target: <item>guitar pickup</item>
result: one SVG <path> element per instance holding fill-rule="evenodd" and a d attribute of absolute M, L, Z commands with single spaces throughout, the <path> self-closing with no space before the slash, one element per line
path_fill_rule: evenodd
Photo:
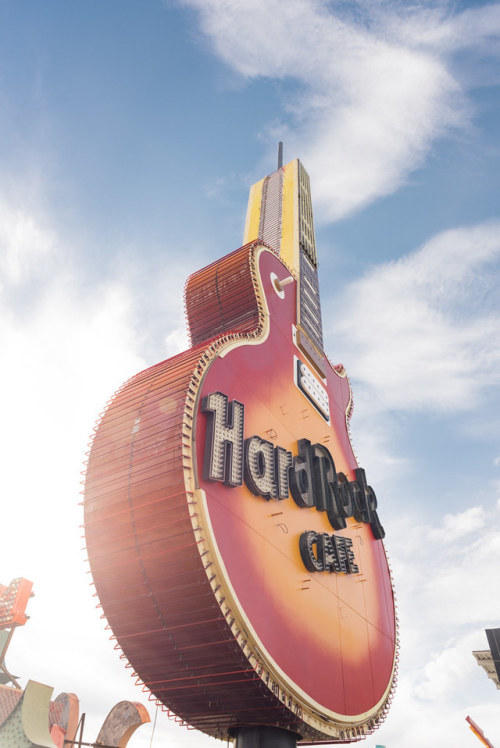
<path fill-rule="evenodd" d="M 295 383 L 299 389 L 315 407 L 325 420 L 330 423 L 329 397 L 326 388 L 321 384 L 306 364 L 305 364 L 294 355 L 294 365 Z"/>

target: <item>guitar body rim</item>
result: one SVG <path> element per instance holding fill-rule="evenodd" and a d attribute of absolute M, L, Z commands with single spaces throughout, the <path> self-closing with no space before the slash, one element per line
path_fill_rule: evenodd
<path fill-rule="evenodd" d="M 343 655 L 328 653 L 326 603 L 310 592 L 313 587 L 367 587 L 370 581 L 324 572 L 311 574 L 301 564 L 297 533 L 300 528 L 328 532 L 324 513 L 296 506 L 291 497 L 280 502 L 253 495 L 245 486 L 229 487 L 206 479 L 202 472 L 207 420 L 200 407 L 204 396 L 219 389 L 231 400 L 239 398 L 245 403 L 245 438 L 256 434 L 295 452 L 297 438 L 326 439 L 338 468 L 350 473 L 357 466 L 349 439 L 350 387 L 344 372 L 325 361 L 333 410 L 331 428 L 293 382 L 294 357 L 305 358 L 294 348 L 292 303 L 296 283 L 290 283 L 283 294 L 274 281 L 290 274 L 277 255 L 260 243 L 245 246 L 189 278 L 186 289 L 186 304 L 194 348 L 135 376 L 119 389 L 98 425 L 88 463 L 85 493 L 85 526 L 90 565 L 103 610 L 117 643 L 146 691 L 189 724 L 215 737 L 226 738 L 238 725 L 269 724 L 295 731 L 305 740 L 353 740 L 373 730 L 385 714 L 391 696 L 397 660 L 397 637 L 392 585 L 381 539 L 375 542 L 368 525 L 351 529 L 351 521 L 344 533 L 359 537 L 363 546 L 376 548 L 377 584 L 383 576 L 385 608 L 383 674 L 358 710 L 352 708 L 361 672 L 373 679 L 375 637 L 360 657 L 354 645 L 350 656 L 354 675 L 349 698 L 331 695 L 327 683 L 333 660 L 339 673 L 349 664 Z M 298 421 L 293 412 L 276 416 L 269 409 L 282 407 L 271 390 L 271 378 L 253 376 L 263 345 L 275 364 L 270 367 L 289 379 L 285 401 L 307 413 L 299 434 L 285 425 Z M 310 655 L 303 680 L 294 654 L 302 642 Z M 318 644 L 314 644 L 314 628 L 302 611 L 314 609 L 317 623 L 324 628 Z M 263 607 L 277 617 L 280 635 L 270 635 Z M 273 558 L 287 557 L 273 586 Z M 235 371 L 241 360 L 254 370 L 241 379 Z M 287 623 L 293 629 L 289 655 L 283 645 Z M 257 584 L 245 585 L 245 568 L 265 593 L 261 603 Z M 272 605 L 282 586 L 288 589 L 283 606 Z M 271 554 L 256 581 L 262 549 Z M 382 627 L 379 618 L 369 621 L 370 631 Z M 216 330 L 216 337 L 206 342 L 207 330 Z M 335 614 L 340 621 L 342 605 L 336 605 Z M 317 668 L 324 668 L 315 687 Z M 239 517 L 233 507 L 244 507 Z M 267 520 L 275 512 L 279 521 Z M 250 527 L 249 541 L 243 528 Z M 259 386 L 267 393 L 259 398 Z"/>

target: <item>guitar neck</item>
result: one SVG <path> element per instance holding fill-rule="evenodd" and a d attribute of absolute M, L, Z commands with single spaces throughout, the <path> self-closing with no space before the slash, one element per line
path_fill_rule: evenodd
<path fill-rule="evenodd" d="M 288 264 L 298 281 L 296 343 L 320 374 L 324 373 L 323 339 L 315 238 L 309 176 L 299 160 L 295 159 L 258 182 L 251 187 L 250 191 L 244 237 L 244 244 L 257 240 L 265 242 Z"/>

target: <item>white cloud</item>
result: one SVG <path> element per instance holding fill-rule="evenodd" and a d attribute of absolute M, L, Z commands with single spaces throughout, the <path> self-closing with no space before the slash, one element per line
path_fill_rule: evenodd
<path fill-rule="evenodd" d="M 497 693 L 485 674 L 477 667 L 471 651 L 487 647 L 484 628 L 498 624 L 497 585 L 497 571 L 500 563 L 499 518 L 498 507 L 490 510 L 478 505 L 456 514 L 437 515 L 433 527 L 419 523 L 418 517 L 402 512 L 387 524 L 387 542 L 395 580 L 400 622 L 401 649 L 398 688 L 387 722 L 368 744 L 403 745 L 407 748 L 416 748 L 425 741 L 445 746 L 474 746 L 474 740 L 469 742 L 465 719 L 466 714 L 479 717 L 487 735 L 494 742 L 499 739 Z"/>
<path fill-rule="evenodd" d="M 421 748 L 422 745 L 437 746 L 444 748 L 477 748 L 478 744 L 477 738 L 471 733 L 465 720 L 466 715 L 470 715 L 480 724 L 488 738 L 496 744 L 500 736 L 498 728 L 498 710 L 497 693 L 488 694 L 478 688 L 474 678 L 462 683 L 466 689 L 472 689 L 468 699 L 431 700 L 425 702 L 415 697 L 411 678 L 402 677 L 386 723 L 370 738 L 366 741 L 367 748 L 373 748 L 377 745 L 400 746 L 407 748 Z M 478 690 L 483 698 L 482 704 L 478 700 Z"/>
<path fill-rule="evenodd" d="M 417 251 L 397 261 L 378 266 L 350 285 L 324 316 L 332 321 L 329 330 L 338 357 L 349 362 L 349 372 L 356 382 L 355 391 L 365 387 L 364 404 L 374 412 L 386 409 L 448 411 L 473 409 L 483 397 L 485 388 L 500 381 L 500 318 L 492 296 L 500 274 L 500 222 L 491 222 L 440 233 Z"/>
<path fill-rule="evenodd" d="M 415 689 L 415 694 L 419 699 L 435 701 L 444 698 L 450 698 L 457 691 L 464 688 L 476 673 L 477 665 L 471 653 L 477 646 L 481 632 L 475 631 L 462 637 L 459 641 L 435 654 L 421 670 Z"/>
<path fill-rule="evenodd" d="M 54 253 L 55 249 L 53 231 L 47 226 L 42 224 L 27 210 L 19 206 L 12 205 L 5 200 L 0 200 L 0 292 L 4 284 L 17 285 L 38 270 L 50 255 Z"/>
<path fill-rule="evenodd" d="M 412 631 L 422 647 L 424 639 L 429 646 L 435 634 L 445 637 L 465 626 L 476 626 L 484 621 L 494 622 L 498 615 L 497 598 L 492 592 L 497 587 L 496 576 L 500 561 L 500 516 L 496 507 L 490 509 L 477 505 L 455 514 L 447 514 L 440 518 L 437 512 L 433 526 L 421 524 L 407 512 L 401 512 L 396 519 L 386 521 L 387 541 L 396 580 L 396 588 L 406 630 Z M 421 611 L 425 616 L 425 621 L 420 615 Z"/>
<path fill-rule="evenodd" d="M 299 153 L 312 177 L 317 216 L 329 219 L 341 217 L 398 188 L 410 172 L 422 163 L 434 141 L 457 127 L 468 126 L 468 115 L 464 86 L 453 69 L 453 54 L 465 48 L 473 49 L 475 53 L 499 54 L 493 43 L 500 36 L 500 13 L 496 5 L 455 13 L 447 5 L 386 3 L 332 4 L 315 0 L 255 0 L 250 3 L 239 0 L 180 0 L 181 4 L 198 9 L 201 27 L 219 58 L 247 80 L 262 77 L 296 80 L 296 90 L 286 102 L 287 122 L 272 125 L 272 133 L 285 137 L 289 153 Z"/>
<path fill-rule="evenodd" d="M 440 8 L 423 4 L 419 7 L 414 5 L 410 12 L 385 16 L 384 31 L 410 45 L 439 50 L 441 54 L 469 48 L 475 51 L 481 49 L 491 55 L 499 52 L 493 46 L 500 33 L 500 8 L 498 4 L 485 2 L 482 6 L 467 8 L 455 15 L 451 4 L 444 3 Z M 396 8 L 402 6 L 396 3 Z"/>
<path fill-rule="evenodd" d="M 485 521 L 485 514 L 484 509 L 480 506 L 475 506 L 455 515 L 451 514 L 445 515 L 442 527 L 435 530 L 431 531 L 431 537 L 439 540 L 444 543 L 452 543 L 468 534 L 484 527 Z"/>
<path fill-rule="evenodd" d="M 90 279 L 74 264 L 70 238 L 62 236 L 42 209 L 24 208 L 0 195 L 0 349 L 2 353 L 0 380 L 2 427 L 0 431 L 2 523 L 3 528 L 0 584 L 22 575 L 34 582 L 35 598 L 28 603 L 29 622 L 14 637 L 6 662 L 24 684 L 29 676 L 54 687 L 54 695 L 64 691 L 76 692 L 87 715 L 85 739 L 94 740 L 109 709 L 118 701 L 126 698 L 144 703 L 154 718 L 154 706 L 134 683 L 114 648 L 96 605 L 85 559 L 80 499 L 82 472 L 92 428 L 107 400 L 127 378 L 159 359 L 188 346 L 185 331 L 181 329 L 183 283 L 197 257 L 171 261 L 164 249 L 163 270 L 157 273 L 124 258 L 112 277 Z M 159 712 L 154 739 L 173 747 L 211 745 L 211 740 L 182 728 Z M 148 748 L 153 727 L 143 726 L 130 740 L 130 747 Z M 145 360 L 141 352 L 156 348 L 152 359 Z M 150 327 L 159 334 L 157 343 L 150 341 Z"/>

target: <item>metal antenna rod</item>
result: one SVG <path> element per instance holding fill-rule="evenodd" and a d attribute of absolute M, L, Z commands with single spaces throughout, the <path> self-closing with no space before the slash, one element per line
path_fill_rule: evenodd
<path fill-rule="evenodd" d="M 278 164 L 277 168 L 280 169 L 283 165 L 283 144 L 280 140 L 278 146 Z"/>

